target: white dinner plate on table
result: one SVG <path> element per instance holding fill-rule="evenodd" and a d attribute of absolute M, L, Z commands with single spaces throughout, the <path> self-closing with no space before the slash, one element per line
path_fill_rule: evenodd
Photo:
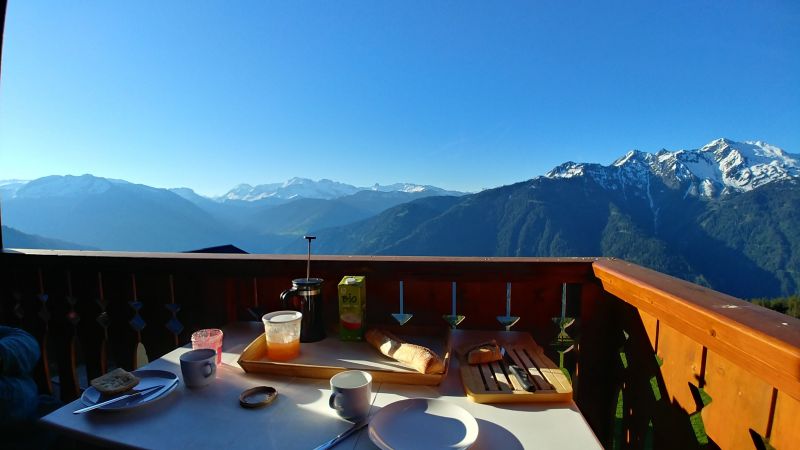
<path fill-rule="evenodd" d="M 398 401 L 383 407 L 370 421 L 368 434 L 373 443 L 383 450 L 426 449 L 444 449 L 459 450 L 469 448 L 478 437 L 478 424 L 475 418 L 462 408 L 444 400 L 417 398 Z"/>
<path fill-rule="evenodd" d="M 159 385 L 164 385 L 164 388 L 157 390 L 153 393 L 135 397 L 97 408 L 99 410 L 115 411 L 124 410 L 140 407 L 165 397 L 177 387 L 177 375 L 171 372 L 162 370 L 138 370 L 130 372 L 141 380 L 135 387 L 134 390 L 140 390 Z M 127 391 L 114 396 L 104 396 L 91 385 L 83 393 L 81 400 L 86 406 L 91 406 L 104 401 L 109 400 L 115 397 L 130 393 L 133 391 Z"/>

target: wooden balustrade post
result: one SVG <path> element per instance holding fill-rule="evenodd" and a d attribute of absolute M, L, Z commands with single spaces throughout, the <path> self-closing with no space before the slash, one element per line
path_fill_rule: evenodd
<path fill-rule="evenodd" d="M 142 331 L 147 325 L 139 313 L 144 304 L 139 300 L 135 273 L 131 273 L 131 280 L 132 300 L 128 304 L 133 309 L 134 315 L 128 323 L 135 332 L 136 340 L 133 349 L 131 366 L 135 369 L 146 365 L 149 361 L 145 347 L 142 341 Z"/>
<path fill-rule="evenodd" d="M 179 344 L 179 336 L 184 328 L 183 324 L 178 320 L 177 315 L 181 308 L 175 301 L 174 278 L 173 274 L 169 274 L 168 281 L 169 279 L 169 303 L 165 304 L 166 309 L 170 312 L 171 316 L 165 326 L 173 335 L 174 344 L 177 348 Z"/>
<path fill-rule="evenodd" d="M 38 291 L 37 298 L 39 305 L 37 317 L 42 321 L 42 329 L 37 337 L 39 343 L 41 356 L 36 370 L 39 375 L 37 378 L 40 390 L 48 394 L 52 394 L 53 392 L 49 359 L 49 345 L 50 323 L 51 316 L 48 304 L 49 296 L 45 293 L 43 276 L 41 267 L 37 269 Z"/>
<path fill-rule="evenodd" d="M 97 272 L 98 293 L 99 297 L 97 302 L 100 309 L 100 313 L 97 317 L 97 322 L 102 328 L 103 332 L 102 339 L 100 343 L 100 362 L 99 366 L 101 375 L 108 372 L 108 347 L 109 343 L 108 332 L 108 327 L 110 324 L 110 318 L 107 309 L 107 303 L 105 297 L 102 273 Z"/>
<path fill-rule="evenodd" d="M 71 273 L 68 269 L 66 272 L 66 293 L 65 300 L 68 310 L 64 315 L 64 327 L 63 331 L 66 338 L 62 346 L 62 351 L 58 360 L 58 364 L 60 385 L 60 399 L 65 402 L 71 401 L 78 397 L 80 392 L 79 379 L 77 369 L 77 355 L 78 347 L 77 326 L 80 320 L 80 317 L 75 308 L 78 299 L 73 295 L 72 278 Z"/>

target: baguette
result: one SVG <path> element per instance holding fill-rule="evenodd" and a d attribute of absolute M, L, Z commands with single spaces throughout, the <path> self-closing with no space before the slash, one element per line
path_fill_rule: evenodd
<path fill-rule="evenodd" d="M 398 361 L 407 365 L 421 373 L 426 374 L 436 374 L 444 372 L 444 364 L 441 358 L 428 348 L 406 342 L 388 331 L 380 330 L 373 328 L 365 332 L 365 338 L 369 343 L 383 354 Z"/>

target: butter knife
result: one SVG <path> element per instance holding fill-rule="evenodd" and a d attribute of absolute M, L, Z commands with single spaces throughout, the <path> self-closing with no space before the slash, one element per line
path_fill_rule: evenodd
<path fill-rule="evenodd" d="M 366 420 L 359 422 L 355 423 L 352 427 L 330 440 L 313 449 L 314 450 L 327 450 L 332 448 L 340 442 L 348 437 L 352 434 L 361 429 L 369 423 L 368 420 Z"/>
<path fill-rule="evenodd" d="M 130 394 L 128 394 L 118 397 L 99 403 L 83 408 L 73 411 L 74 414 L 80 414 L 86 412 L 105 406 L 109 405 L 128 399 L 148 394 L 162 388 L 166 385 L 155 385 Z"/>
<path fill-rule="evenodd" d="M 501 347 L 501 354 L 506 365 L 513 376 L 517 379 L 524 390 L 532 393 L 535 389 L 535 385 L 531 382 L 527 372 L 525 369 L 519 367 L 504 347 Z"/>
<path fill-rule="evenodd" d="M 160 396 L 164 393 L 171 390 L 178 382 L 179 380 L 177 376 L 164 386 L 160 389 L 154 392 L 147 394 L 147 397 L 151 397 L 154 399 Z"/>

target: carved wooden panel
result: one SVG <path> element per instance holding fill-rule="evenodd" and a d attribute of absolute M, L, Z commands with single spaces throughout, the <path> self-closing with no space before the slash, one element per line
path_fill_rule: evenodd
<path fill-rule="evenodd" d="M 791 397 L 784 393 L 778 391 L 776 400 L 775 411 L 769 443 L 778 450 L 788 450 L 800 446 L 800 401 Z"/>
<path fill-rule="evenodd" d="M 658 328 L 659 326 L 658 319 L 654 316 L 643 311 L 639 310 L 638 312 L 641 321 L 647 334 L 647 337 L 651 345 L 651 347 L 654 351 L 657 349 L 658 335 Z"/>
<path fill-rule="evenodd" d="M 584 416 L 603 445 L 608 448 L 613 448 L 612 443 L 616 429 L 616 412 L 618 395 L 623 383 L 621 371 L 623 371 L 619 350 L 624 341 L 624 335 L 622 331 L 617 307 L 621 301 L 601 291 L 597 297 L 589 296 L 590 289 L 585 289 L 586 294 L 581 301 L 582 331 L 577 353 L 578 357 L 577 373 L 573 381 L 574 398 Z"/>
<path fill-rule="evenodd" d="M 702 388 L 700 381 L 702 356 L 702 346 L 673 328 L 662 323 L 659 328 L 658 355 L 662 362 L 661 371 L 666 389 L 666 394 L 670 401 L 685 410 L 689 415 L 699 410 L 691 385 Z"/>
<path fill-rule="evenodd" d="M 702 415 L 706 433 L 716 444 L 725 449 L 745 449 L 750 450 L 755 448 L 751 430 L 761 436 L 766 438 L 772 398 L 772 387 L 761 379 L 710 350 L 707 356 L 705 377 L 706 383 L 705 389 L 711 398 L 710 404 L 703 409 Z"/>

